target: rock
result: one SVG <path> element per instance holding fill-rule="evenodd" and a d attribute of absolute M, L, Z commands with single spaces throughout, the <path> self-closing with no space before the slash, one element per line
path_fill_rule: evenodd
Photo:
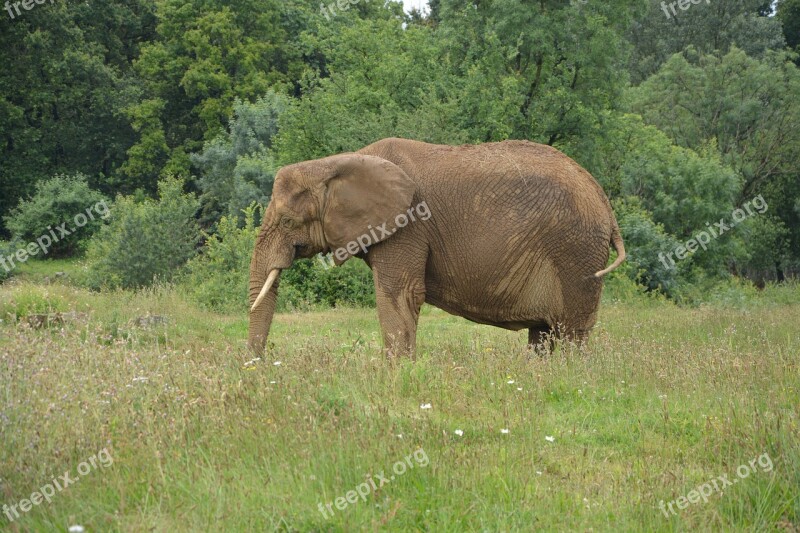
<path fill-rule="evenodd" d="M 139 317 L 133 320 L 133 324 L 138 327 L 145 329 L 151 328 L 155 326 L 163 325 L 167 325 L 168 321 L 167 317 L 159 315 L 147 315 L 145 316 Z"/>
<path fill-rule="evenodd" d="M 59 312 L 47 314 L 33 314 L 26 316 L 23 320 L 23 322 L 32 328 L 38 329 L 55 325 L 81 321 L 85 321 L 89 316 L 85 313 L 73 311 L 64 313 Z"/>
<path fill-rule="evenodd" d="M 55 272 L 52 276 L 48 276 L 43 279 L 43 283 L 48 285 L 53 283 L 57 280 L 65 280 L 68 276 L 66 272 L 61 271 Z"/>
<path fill-rule="evenodd" d="M 44 314 L 32 314 L 24 317 L 24 322 L 32 328 L 37 329 L 48 327 L 53 324 L 63 322 L 61 318 L 54 315 Z"/>

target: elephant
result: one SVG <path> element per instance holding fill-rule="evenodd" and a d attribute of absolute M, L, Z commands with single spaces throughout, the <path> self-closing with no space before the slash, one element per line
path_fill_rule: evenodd
<path fill-rule="evenodd" d="M 270 202 L 265 211 L 250 263 L 248 347 L 263 354 L 276 305 L 281 271 L 290 267 L 295 259 L 330 253 L 337 266 L 355 256 L 365 261 L 373 273 L 377 309 L 386 354 L 415 354 L 417 322 L 424 302 L 477 323 L 513 330 L 528 329 L 528 344 L 552 350 L 552 339 L 559 338 L 583 344 L 596 321 L 604 276 L 619 266 L 627 257 L 620 230 L 607 196 L 593 176 L 565 154 L 550 146 L 518 140 L 459 146 L 439 145 L 399 138 L 385 138 L 356 151 L 289 165 L 277 171 Z M 611 245 L 618 254 L 607 268 Z"/>

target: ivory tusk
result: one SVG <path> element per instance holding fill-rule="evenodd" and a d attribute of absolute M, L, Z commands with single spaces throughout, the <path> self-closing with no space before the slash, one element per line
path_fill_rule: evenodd
<path fill-rule="evenodd" d="M 266 281 L 257 298 L 251 308 L 251 312 L 255 310 L 260 304 L 268 293 L 275 281 L 278 277 L 280 273 L 280 269 L 273 269 L 269 274 Z"/>

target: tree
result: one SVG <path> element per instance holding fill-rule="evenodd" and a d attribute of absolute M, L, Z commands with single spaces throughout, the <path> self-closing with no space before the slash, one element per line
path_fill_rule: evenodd
<path fill-rule="evenodd" d="M 800 151 L 800 98 L 800 71 L 784 52 L 769 52 L 761 59 L 749 57 L 741 50 L 734 48 L 722 57 L 690 51 L 673 56 L 658 73 L 630 92 L 631 109 L 641 114 L 647 123 L 654 125 L 664 132 L 678 145 L 699 151 L 713 144 L 721 155 L 721 161 L 736 172 L 741 182 L 736 204 L 740 205 L 760 194 L 767 200 L 771 210 L 790 230 L 790 256 L 800 261 L 800 216 L 795 207 L 800 197 L 797 163 L 797 155 Z"/>
<path fill-rule="evenodd" d="M 781 22 L 786 43 L 789 48 L 800 53 L 800 0 L 780 0 L 777 5 L 777 19 Z"/>
<path fill-rule="evenodd" d="M 133 131 L 120 110 L 136 101 L 139 94 L 138 83 L 133 75 L 130 62 L 137 56 L 140 42 L 150 40 L 156 22 L 152 17 L 153 0 L 132 0 L 111 5 L 83 2 L 46 3 L 10 21 L 4 21 L 0 39 L 0 48 L 14 61 L 7 61 L 0 71 L 0 168 L 0 218 L 23 196 L 32 192 L 37 182 L 56 174 L 82 172 L 88 176 L 92 185 L 108 193 L 113 188 L 105 179 L 115 173 L 124 159 L 127 148 L 133 143 Z M 1 226 L 0 235 L 8 233 Z"/>
<path fill-rule="evenodd" d="M 359 148 L 387 136 L 406 136 L 430 142 L 456 143 L 493 141 L 511 138 L 535 140 L 567 149 L 593 136 L 605 109 L 615 106 L 625 85 L 625 77 L 619 75 L 619 65 L 624 62 L 626 44 L 622 36 L 630 16 L 600 4 L 570 6 L 558 1 L 539 3 L 533 8 L 516 0 L 465 6 L 454 2 L 441 4 L 438 25 L 412 24 L 405 26 L 405 17 L 387 9 L 381 18 L 362 19 L 345 13 L 306 36 L 307 46 L 326 58 L 326 73 L 318 72 L 304 84 L 303 98 L 288 110 L 277 144 L 281 164 Z"/>
<path fill-rule="evenodd" d="M 443 67 L 429 27 L 414 25 L 403 28 L 404 16 L 399 12 L 387 10 L 382 18 L 365 20 L 351 12 L 342 13 L 304 37 L 304 44 L 326 59 L 327 76 L 321 72 L 310 75 L 303 87 L 304 98 L 293 102 L 282 119 L 280 132 L 275 142 L 280 165 L 346 151 L 353 151 L 384 137 L 403 136 L 432 141 L 460 141 L 449 120 L 455 109 L 449 108 L 443 114 L 441 107 Z"/>
<path fill-rule="evenodd" d="M 189 154 L 201 150 L 205 141 L 210 141 L 223 131 L 236 99 L 249 100 L 264 94 L 271 88 L 288 83 L 287 73 L 292 67 L 293 51 L 286 49 L 287 33 L 281 25 L 282 8 L 278 0 L 245 0 L 238 2 L 235 10 L 221 0 L 157 0 L 157 38 L 143 46 L 140 57 L 135 62 L 135 69 L 145 82 L 145 98 L 124 110 L 137 129 L 140 138 L 128 152 L 128 159 L 121 172 L 129 182 L 146 183 L 151 191 L 159 175 L 172 173 L 186 175 L 191 169 Z"/>
<path fill-rule="evenodd" d="M 603 155 L 590 162 L 590 168 L 612 198 L 621 199 L 629 206 L 633 205 L 645 211 L 646 217 L 659 226 L 669 238 L 684 242 L 723 218 L 729 218 L 738 197 L 740 181 L 736 173 L 722 163 L 720 156 L 713 146 L 707 146 L 698 151 L 674 145 L 670 138 L 655 127 L 646 125 L 639 115 L 609 116 L 597 152 Z M 723 275 L 734 261 L 743 257 L 742 235 L 736 233 L 714 241 L 713 245 L 697 251 L 692 257 L 692 264 L 712 275 Z M 653 258 L 636 262 L 648 271 L 647 280 L 658 280 L 667 289 L 666 277 L 651 269 Z M 638 236 L 653 233 L 649 229 Z M 648 248 L 642 242 L 639 247 Z"/>
<path fill-rule="evenodd" d="M 630 63 L 631 79 L 636 85 L 656 72 L 673 54 L 681 52 L 689 45 L 702 54 L 708 54 L 718 51 L 724 55 L 734 45 L 754 57 L 763 57 L 768 50 L 781 50 L 785 44 L 780 22 L 771 16 L 771 5 L 761 0 L 730 0 L 694 3 L 688 4 L 688 9 L 682 10 L 674 0 L 646 0 L 649 9 L 638 17 L 628 32 L 628 38 L 635 48 Z"/>
<path fill-rule="evenodd" d="M 627 0 L 610 5 L 599 2 L 582 3 L 547 0 L 531 4 L 517 0 L 494 0 L 465 5 L 452 0 L 445 0 L 441 6 L 441 21 L 437 31 L 444 42 L 444 61 L 458 78 L 459 92 L 451 96 L 460 103 L 455 117 L 457 129 L 467 131 L 470 141 L 481 142 L 510 138 L 527 139 L 561 147 L 580 142 L 581 138 L 592 134 L 604 110 L 614 107 L 627 81 L 619 67 L 625 61 L 627 45 L 622 36 L 637 9 L 638 0 Z"/>
<path fill-rule="evenodd" d="M 201 197 L 203 223 L 216 222 L 225 214 L 234 220 L 238 219 L 242 211 L 253 202 L 266 205 L 270 197 L 276 166 L 270 153 L 273 139 L 278 130 L 278 118 L 286 109 L 287 99 L 273 92 L 269 93 L 252 104 L 240 101 L 235 102 L 233 116 L 229 122 L 229 130 L 206 143 L 201 153 L 191 155 L 191 161 L 200 171 L 198 184 L 203 193 Z"/>

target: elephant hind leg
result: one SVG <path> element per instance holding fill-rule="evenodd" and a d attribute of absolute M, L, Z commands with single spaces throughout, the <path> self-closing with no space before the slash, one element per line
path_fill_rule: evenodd
<path fill-rule="evenodd" d="M 577 321 L 567 322 L 563 327 L 559 327 L 559 338 L 569 342 L 573 343 L 582 349 L 585 345 L 596 321 L 597 313 L 596 311 L 587 316 L 580 317 Z"/>
<path fill-rule="evenodd" d="M 550 353 L 554 350 L 555 336 L 553 330 L 550 326 L 545 324 L 541 326 L 536 326 L 528 328 L 528 347 L 536 350 L 540 350 L 544 353 Z"/>
<path fill-rule="evenodd" d="M 590 327 L 586 329 L 573 329 L 566 331 L 562 338 L 569 342 L 575 343 L 579 348 L 583 347 L 588 339 L 591 329 Z"/>
<path fill-rule="evenodd" d="M 555 328 L 548 325 L 535 326 L 528 328 L 528 347 L 546 354 L 552 353 L 555 348 L 556 341 L 564 341 L 574 343 L 580 347 L 584 346 L 589 336 L 594 321 L 592 320 L 590 324 L 583 323 L 578 327 L 570 326 L 559 322 Z"/>

